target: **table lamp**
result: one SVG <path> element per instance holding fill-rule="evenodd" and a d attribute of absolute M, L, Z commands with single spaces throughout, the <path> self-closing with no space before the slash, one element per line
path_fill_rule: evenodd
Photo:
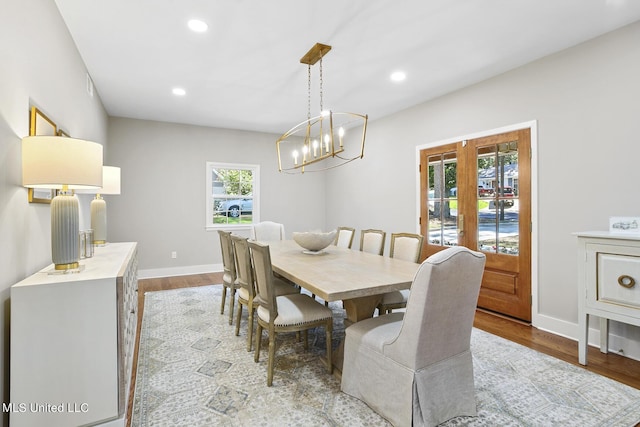
<path fill-rule="evenodd" d="M 91 227 L 93 230 L 93 243 L 97 245 L 104 245 L 107 241 L 107 212 L 106 201 L 100 196 L 105 194 L 110 195 L 119 195 L 121 190 L 121 171 L 119 167 L 107 166 L 103 166 L 103 184 L 100 189 L 91 191 L 97 194 L 90 204 L 91 220 Z"/>
<path fill-rule="evenodd" d="M 54 136 L 29 136 L 22 139 L 22 162 L 23 186 L 31 188 L 55 189 L 62 190 L 51 200 L 51 236 L 52 260 L 56 270 L 69 270 L 79 268 L 79 214 L 78 199 L 69 190 L 98 188 L 102 186 L 103 146 L 97 143 L 73 138 Z"/>

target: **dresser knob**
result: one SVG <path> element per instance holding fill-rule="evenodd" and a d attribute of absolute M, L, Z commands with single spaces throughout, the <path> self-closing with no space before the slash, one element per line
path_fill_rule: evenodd
<path fill-rule="evenodd" d="M 618 284 L 626 288 L 632 288 L 635 284 L 635 280 L 633 277 L 626 275 L 620 275 L 618 279 Z"/>

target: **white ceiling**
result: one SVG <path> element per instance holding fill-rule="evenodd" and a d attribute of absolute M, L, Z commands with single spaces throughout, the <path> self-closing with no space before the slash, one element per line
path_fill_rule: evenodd
<path fill-rule="evenodd" d="M 55 0 L 85 63 L 109 115 L 217 127 L 282 133 L 307 118 L 307 66 L 299 63 L 300 59 L 317 41 L 334 47 L 323 59 L 325 109 L 367 114 L 373 120 L 491 77 L 628 24 L 640 20 L 640 0 L 291 0 Z M 312 115 L 319 113 L 318 64 L 313 67 Z M 187 20 L 198 18 L 208 23 L 209 31 L 199 34 L 188 29 Z M 395 70 L 404 70 L 408 78 L 401 84 L 391 82 L 388 75 Z M 183 87 L 187 93 L 182 98 L 172 95 L 172 87 Z"/>

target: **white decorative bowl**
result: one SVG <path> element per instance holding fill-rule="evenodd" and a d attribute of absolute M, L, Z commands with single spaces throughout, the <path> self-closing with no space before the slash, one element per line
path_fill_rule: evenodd
<path fill-rule="evenodd" d="M 308 251 L 316 253 L 321 251 L 330 245 L 335 239 L 337 229 L 329 232 L 321 232 L 317 231 L 305 232 L 293 232 L 293 240 L 300 246 Z"/>

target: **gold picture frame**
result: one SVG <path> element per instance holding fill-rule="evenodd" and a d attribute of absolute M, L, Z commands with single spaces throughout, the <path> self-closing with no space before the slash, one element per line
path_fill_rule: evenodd
<path fill-rule="evenodd" d="M 30 110 L 29 123 L 29 135 L 32 136 L 38 135 L 55 136 L 59 134 L 56 124 L 40 110 L 36 107 L 32 106 Z M 29 203 L 33 203 L 50 204 L 54 196 L 55 198 L 55 190 L 38 189 L 28 188 L 28 199 Z"/>

